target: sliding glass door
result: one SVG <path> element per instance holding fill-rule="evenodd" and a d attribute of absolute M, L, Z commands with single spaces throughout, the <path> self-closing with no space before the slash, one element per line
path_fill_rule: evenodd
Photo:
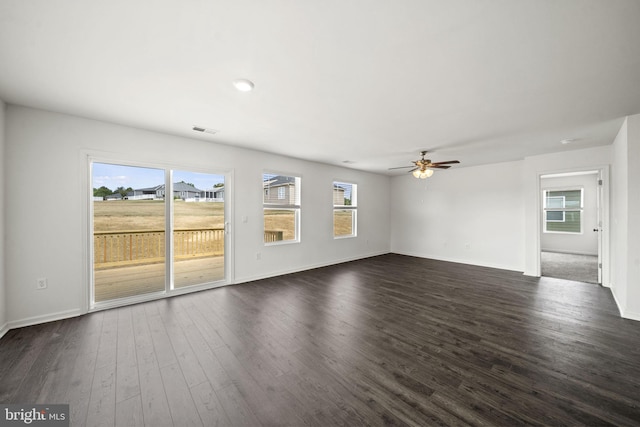
<path fill-rule="evenodd" d="M 134 298 L 139 299 L 148 294 L 168 294 L 175 290 L 194 286 L 211 284 L 225 280 L 225 175 L 94 162 L 90 165 L 93 194 L 92 207 L 92 305 Z"/>
<path fill-rule="evenodd" d="M 185 171 L 173 171 L 173 264 L 174 288 L 180 288 L 224 279 L 224 245 L 225 228 L 224 205 L 224 176 L 211 174 L 196 173 Z"/>

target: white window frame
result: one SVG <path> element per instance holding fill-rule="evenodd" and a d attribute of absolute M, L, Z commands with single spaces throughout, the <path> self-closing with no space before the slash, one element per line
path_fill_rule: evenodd
<path fill-rule="evenodd" d="M 547 205 L 546 207 L 544 219 L 545 219 L 545 222 L 565 222 L 565 211 L 560 211 L 556 209 L 564 209 L 565 207 L 566 196 L 552 196 L 550 197 L 545 197 L 545 202 L 544 200 L 545 206 L 549 199 L 561 199 L 562 202 L 560 207 L 559 208 L 553 207 L 555 208 L 549 208 Z M 549 220 L 546 214 L 550 213 L 548 212 L 558 212 L 562 213 L 562 219 L 558 220 Z M 546 228 L 545 226 L 545 230 L 546 232 Z M 546 195 L 546 190 L 545 193 Z"/>
<path fill-rule="evenodd" d="M 265 246 L 273 246 L 299 243 L 301 240 L 300 234 L 301 212 L 301 182 L 302 178 L 300 174 L 285 173 L 281 173 L 270 171 L 264 171 L 262 175 L 263 188 L 262 192 L 263 202 L 263 235 L 264 233 L 264 213 L 269 210 L 282 210 L 294 212 L 294 235 L 295 233 L 294 239 L 285 240 L 270 242 L 265 242 L 263 236 L 263 242 Z M 266 175 L 294 178 L 295 182 L 295 194 L 293 199 L 294 203 L 269 203 L 264 201 L 264 197 L 271 194 L 270 187 L 264 188 L 264 183 Z M 277 200 L 287 200 L 285 191 L 284 197 L 281 198 L 280 188 L 278 188 Z M 289 202 L 292 200 L 291 195 L 289 195 Z"/>
<path fill-rule="evenodd" d="M 349 210 L 352 211 L 352 233 L 347 235 L 336 235 L 333 227 L 333 239 L 339 239 L 352 238 L 357 237 L 357 183 L 335 180 L 334 180 L 331 189 L 332 193 L 333 215 L 333 220 L 332 224 L 335 226 L 335 215 L 337 211 Z M 334 204 L 334 195 L 333 193 L 336 186 L 343 186 L 351 186 L 351 205 L 341 204 Z"/>

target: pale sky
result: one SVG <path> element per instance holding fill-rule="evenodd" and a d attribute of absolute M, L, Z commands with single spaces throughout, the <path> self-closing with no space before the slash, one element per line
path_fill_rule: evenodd
<path fill-rule="evenodd" d="M 103 186 L 113 190 L 121 186 L 125 188 L 130 187 L 134 189 L 146 188 L 164 184 L 164 170 L 158 169 L 99 163 L 93 163 L 92 168 L 92 188 L 99 188 Z M 173 170 L 173 182 L 185 181 L 194 184 L 197 189 L 204 190 L 211 189 L 215 184 L 224 182 L 224 178 L 222 175 L 208 174 Z"/>

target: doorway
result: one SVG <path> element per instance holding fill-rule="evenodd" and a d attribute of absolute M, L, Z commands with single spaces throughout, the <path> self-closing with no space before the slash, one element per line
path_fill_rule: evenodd
<path fill-rule="evenodd" d="M 598 284 L 602 283 L 602 185 L 601 170 L 589 170 L 576 172 L 544 175 L 540 176 L 541 202 L 540 266 L 542 276 Z"/>
<path fill-rule="evenodd" d="M 91 257 L 91 308 L 119 305 L 220 285 L 226 283 L 225 252 L 227 234 L 226 230 L 225 175 L 220 174 L 94 161 L 90 163 L 92 192 L 90 215 L 91 231 L 90 239 Z"/>

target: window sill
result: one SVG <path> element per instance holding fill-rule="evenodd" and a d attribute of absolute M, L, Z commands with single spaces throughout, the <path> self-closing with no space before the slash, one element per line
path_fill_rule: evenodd
<path fill-rule="evenodd" d="M 300 243 L 300 240 L 286 240 L 286 241 L 266 242 L 264 242 L 264 246 L 277 246 L 284 245 L 295 244 Z"/>
<path fill-rule="evenodd" d="M 543 231 L 544 234 L 557 234 L 576 235 L 580 235 L 585 234 L 581 231 L 582 232 L 576 232 L 558 231 Z"/>

